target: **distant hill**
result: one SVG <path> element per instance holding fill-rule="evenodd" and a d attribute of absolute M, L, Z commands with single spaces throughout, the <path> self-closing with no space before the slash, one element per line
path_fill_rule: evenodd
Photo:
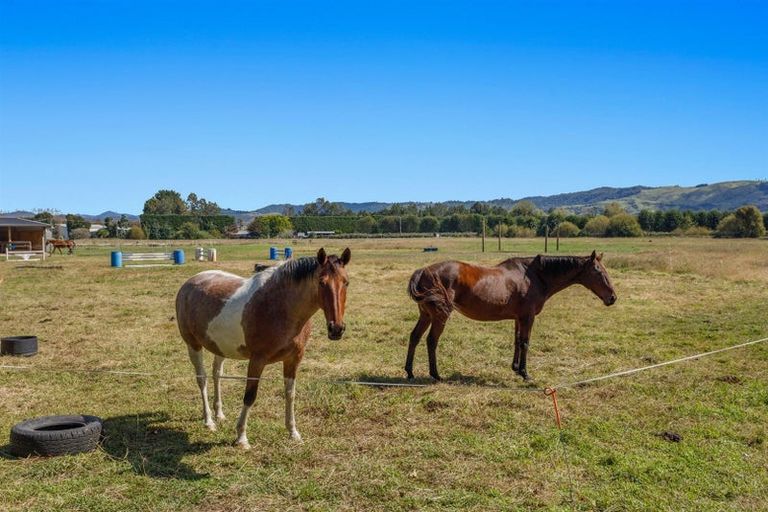
<path fill-rule="evenodd" d="M 631 213 L 636 213 L 642 209 L 663 210 L 675 209 L 696 211 L 717 209 L 723 211 L 730 211 L 746 204 L 756 205 L 761 211 L 768 212 L 768 181 L 730 181 L 711 184 L 702 184 L 690 187 L 673 186 L 657 187 L 636 186 L 620 188 L 608 187 L 601 187 L 585 191 L 566 193 L 549 196 L 533 196 L 516 199 L 504 198 L 482 201 L 492 205 L 508 209 L 518 202 L 524 200 L 532 202 L 535 206 L 545 211 L 554 208 L 562 208 L 572 212 L 583 213 L 601 210 L 609 202 L 619 202 Z M 271 204 L 255 210 L 244 210 L 222 209 L 222 214 L 231 215 L 244 222 L 248 222 L 257 215 L 272 214 L 280 214 L 291 208 L 296 214 L 301 212 L 303 205 L 289 204 Z M 341 202 L 343 206 L 355 213 L 362 212 L 379 212 L 394 203 L 375 202 L 351 203 Z M 96 215 L 80 214 L 90 222 L 101 222 L 106 216 L 118 220 L 122 214 L 114 211 L 106 211 Z M 463 205 L 468 208 L 478 201 L 445 201 L 441 204 L 448 206 Z M 31 217 L 34 213 L 26 211 L 18 211 L 1 214 L 7 216 Z M 421 208 L 435 203 L 419 202 L 409 202 L 403 204 L 414 204 Z M 138 221 L 138 215 L 125 214 L 130 221 Z"/>
<path fill-rule="evenodd" d="M 583 213 L 601 209 L 608 203 L 617 202 L 623 205 L 629 212 L 636 213 L 642 209 L 663 210 L 675 209 L 686 210 L 733 210 L 745 204 L 754 204 L 762 211 L 768 211 L 768 181 L 732 181 L 712 184 L 702 184 L 691 187 L 672 186 L 660 187 L 635 186 L 622 188 L 604 187 L 583 191 L 546 196 L 530 196 L 517 199 L 501 198 L 481 202 L 508 209 L 518 202 L 524 200 L 529 201 L 544 211 L 554 208 L 563 208 L 569 211 Z M 249 219 L 254 216 L 272 213 L 283 213 L 288 207 L 299 213 L 303 205 L 273 204 L 250 212 L 228 210 L 227 213 L 243 219 Z M 379 212 L 394 203 L 374 202 L 366 203 L 340 203 L 354 212 Z M 446 207 L 462 205 L 469 208 L 477 201 L 444 201 Z M 406 202 L 421 207 L 425 207 L 433 203 L 419 202 Z"/>

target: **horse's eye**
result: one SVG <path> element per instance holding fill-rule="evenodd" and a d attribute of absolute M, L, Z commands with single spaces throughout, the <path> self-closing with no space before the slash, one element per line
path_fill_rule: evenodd
<path fill-rule="evenodd" d="M 349 281 L 345 281 L 343 286 L 346 288 L 349 286 Z"/>
<path fill-rule="evenodd" d="M 598 272 L 600 272 L 600 267 L 597 265 L 595 265 L 594 269 Z"/>

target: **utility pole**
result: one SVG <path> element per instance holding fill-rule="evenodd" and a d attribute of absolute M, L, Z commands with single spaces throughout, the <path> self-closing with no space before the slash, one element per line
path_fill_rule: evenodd
<path fill-rule="evenodd" d="M 545 226 L 545 237 L 544 252 L 547 253 L 548 251 L 548 245 L 549 227 L 547 223 Z"/>

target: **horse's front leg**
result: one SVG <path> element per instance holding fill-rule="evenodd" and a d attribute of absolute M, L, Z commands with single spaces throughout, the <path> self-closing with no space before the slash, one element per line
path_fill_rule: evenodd
<path fill-rule="evenodd" d="M 290 359 L 284 361 L 283 365 L 285 400 L 285 425 L 291 437 L 294 441 L 302 441 L 301 436 L 296 427 L 294 401 L 295 403 L 295 380 L 298 366 L 301 360 L 302 354 L 300 353 Z"/>
<path fill-rule="evenodd" d="M 266 363 L 259 359 L 251 358 L 249 362 L 246 387 L 243 402 L 243 406 L 237 424 L 237 438 L 234 444 L 244 449 L 250 449 L 250 445 L 247 438 L 247 422 L 249 411 L 255 401 L 257 393 L 259 381 Z"/>
<path fill-rule="evenodd" d="M 513 363 L 512 367 L 515 372 L 518 372 L 520 367 L 520 338 L 519 321 L 515 318 L 514 335 L 514 352 Z"/>
<path fill-rule="evenodd" d="M 520 343 L 519 341 L 520 351 L 519 369 L 518 374 L 526 380 L 529 380 L 529 376 L 527 372 L 527 356 L 530 336 L 534 319 L 533 315 L 525 317 L 522 317 L 518 319 Z"/>

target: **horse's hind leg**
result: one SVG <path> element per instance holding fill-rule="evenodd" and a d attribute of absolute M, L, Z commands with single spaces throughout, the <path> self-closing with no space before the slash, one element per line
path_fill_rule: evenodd
<path fill-rule="evenodd" d="M 223 371 L 224 357 L 217 355 L 214 356 L 213 367 L 214 397 L 214 410 L 217 421 L 224 420 L 225 416 L 223 412 L 222 396 L 221 391 L 221 378 Z"/>
<path fill-rule="evenodd" d="M 244 449 L 250 449 L 250 445 L 247 438 L 247 422 L 249 411 L 255 401 L 258 389 L 259 381 L 265 365 L 263 361 L 256 359 L 250 359 L 248 369 L 246 387 L 243 400 L 243 406 L 237 424 L 237 438 L 234 444 Z"/>
<path fill-rule="evenodd" d="M 436 352 L 439 339 L 443 331 L 448 318 L 440 316 L 442 317 L 432 318 L 432 324 L 427 339 L 427 343 L 429 362 L 429 370 L 430 376 L 436 380 L 442 380 L 438 372 L 436 356 Z"/>
<path fill-rule="evenodd" d="M 203 349 L 197 350 L 188 345 L 188 351 L 190 359 L 195 369 L 197 382 L 200 389 L 203 402 L 203 412 L 205 425 L 211 430 L 216 430 L 216 426 L 212 418 L 211 411 L 208 399 L 207 388 L 207 378 L 203 362 Z"/>
<path fill-rule="evenodd" d="M 529 380 L 529 376 L 527 372 L 527 356 L 530 336 L 534 319 L 532 315 L 531 317 L 525 317 L 518 320 L 520 333 L 520 356 L 518 373 L 525 381 Z"/>
<path fill-rule="evenodd" d="M 416 348 L 419 343 L 422 336 L 429 326 L 431 322 L 430 316 L 425 310 L 420 307 L 420 316 L 414 328 L 411 332 L 405 367 L 408 379 L 413 379 L 413 362 Z"/>

